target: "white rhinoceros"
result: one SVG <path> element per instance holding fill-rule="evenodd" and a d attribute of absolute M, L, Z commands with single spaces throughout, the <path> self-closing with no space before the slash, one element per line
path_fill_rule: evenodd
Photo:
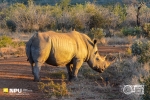
<path fill-rule="evenodd" d="M 96 40 L 92 41 L 87 35 L 74 31 L 73 31 L 69 33 L 58 33 L 51 31 L 47 31 L 49 32 L 36 33 L 32 36 L 26 44 L 26 53 L 28 60 L 30 63 L 32 67 L 32 72 L 34 76 L 34 81 L 39 81 L 39 74 L 42 64 L 46 62 L 48 64 L 56 66 L 66 66 L 68 71 L 68 78 L 70 82 L 73 79 L 77 79 L 77 77 L 78 71 L 83 63 L 83 62 L 87 62 L 90 67 L 94 70 L 98 72 L 103 72 L 105 68 L 107 68 L 109 65 L 107 61 L 101 57 L 100 56 L 98 53 L 97 44 L 96 46 L 97 42 Z"/>

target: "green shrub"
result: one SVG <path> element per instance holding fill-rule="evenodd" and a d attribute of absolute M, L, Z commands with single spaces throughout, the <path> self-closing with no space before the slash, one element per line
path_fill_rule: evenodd
<path fill-rule="evenodd" d="M 0 36 L 0 47 L 5 47 L 9 46 L 16 47 L 25 46 L 25 42 L 21 41 L 16 41 L 18 42 L 12 41 L 12 38 L 8 36 L 3 35 L 5 36 Z"/>
<path fill-rule="evenodd" d="M 120 24 L 125 21 L 127 14 L 126 8 L 127 9 L 126 5 L 121 5 L 120 3 L 116 3 L 118 4 L 114 5 L 113 9 L 113 13 L 117 16 L 119 17 L 118 25 L 119 24 Z"/>
<path fill-rule="evenodd" d="M 110 22 L 109 19 L 104 18 L 99 12 L 96 12 L 95 14 L 91 16 L 88 23 L 89 23 L 89 27 L 90 29 L 95 28 L 101 28 L 107 26 L 109 23 Z"/>
<path fill-rule="evenodd" d="M 146 36 L 150 37 L 150 23 L 145 23 L 143 26 L 143 30 L 145 31 L 146 35 Z"/>
<path fill-rule="evenodd" d="M 42 92 L 46 94 L 47 97 L 51 97 L 54 96 L 59 97 L 68 96 L 69 94 L 66 83 L 64 81 L 64 77 L 62 74 L 62 79 L 61 83 L 53 83 L 55 82 L 50 79 L 49 78 L 49 82 L 47 83 L 40 82 L 38 85 L 38 87 Z"/>
<path fill-rule="evenodd" d="M 138 61 L 141 63 L 145 63 L 150 61 L 150 41 L 146 40 L 137 40 L 139 41 L 135 41 L 132 45 L 131 47 L 132 49 L 132 54 L 136 56 L 138 56 Z"/>
<path fill-rule="evenodd" d="M 21 41 L 17 44 L 20 46 L 25 46 L 25 42 Z"/>
<path fill-rule="evenodd" d="M 131 48 L 127 48 L 126 53 L 125 51 L 126 55 L 131 56 L 132 54 Z"/>
<path fill-rule="evenodd" d="M 1 36 L 0 39 L 0 47 L 5 47 L 9 45 L 11 45 L 12 41 L 13 40 L 9 37 L 4 35 L 5 36 Z"/>
<path fill-rule="evenodd" d="M 60 5 L 62 9 L 63 10 L 67 10 L 68 7 L 71 1 L 72 0 L 60 0 L 59 6 Z"/>
<path fill-rule="evenodd" d="M 7 14 L 7 18 L 5 19 L 9 21 L 7 21 L 7 25 L 10 29 L 10 27 L 14 29 L 14 23 L 17 25 L 15 25 L 16 27 L 15 28 L 19 31 L 25 31 L 25 32 L 29 31 L 42 30 L 46 30 L 47 28 L 49 29 L 53 27 L 54 27 L 55 23 L 54 25 L 55 20 L 54 19 L 51 15 L 51 11 L 52 7 L 48 5 L 43 6 L 39 6 L 34 4 L 33 0 L 29 0 L 28 3 L 28 5 L 25 5 L 21 3 L 16 3 L 7 8 L 6 12 Z"/>
<path fill-rule="evenodd" d="M 88 2 L 86 3 L 85 4 L 85 12 L 93 15 L 94 13 L 98 12 L 99 9 L 98 6 L 97 6 L 93 3 Z"/>
<path fill-rule="evenodd" d="M 75 29 L 79 31 L 90 31 L 90 29 L 95 28 L 113 28 L 115 29 L 117 25 L 123 25 L 127 17 L 126 5 L 122 5 L 118 3 L 115 5 L 105 6 L 97 5 L 94 3 L 87 2 L 83 4 L 78 4 L 70 5 L 71 0 L 61 0 L 61 2 L 54 5 L 53 6 L 49 5 L 37 5 L 33 2 L 37 2 L 34 0 L 28 0 L 28 4 L 20 3 L 14 3 L 10 5 L 6 5 L 5 9 L 0 10 L 0 25 L 1 27 L 5 27 L 11 29 L 11 31 L 38 31 L 57 30 L 58 29 L 59 30 L 63 28 L 67 30 L 67 31 L 71 29 Z M 138 33 L 140 31 L 136 29 L 138 32 L 135 33 Z M 1 9 L 1 4 L 0 7 Z"/>
<path fill-rule="evenodd" d="M 105 36 L 103 32 L 103 29 L 99 28 L 92 28 L 89 34 L 88 35 L 93 39 L 100 39 Z"/>
<path fill-rule="evenodd" d="M 15 48 L 18 47 L 25 46 L 25 42 L 21 41 L 16 41 L 18 42 L 13 42 L 12 41 L 11 46 Z"/>
<path fill-rule="evenodd" d="M 82 19 L 79 19 L 76 15 L 73 19 L 73 28 L 77 30 L 83 30 L 85 28 L 84 23 L 80 20 Z"/>
<path fill-rule="evenodd" d="M 15 22 L 11 20 L 7 20 L 6 23 L 7 27 L 12 31 L 14 31 L 12 32 L 16 31 L 16 27 L 17 27 Z"/>
<path fill-rule="evenodd" d="M 53 72 L 49 73 L 49 75 L 52 79 L 53 78 L 61 79 L 62 78 L 62 74 L 64 78 L 68 77 L 66 76 L 64 71 L 56 71 L 58 72 L 55 72 L 51 73 Z"/>
<path fill-rule="evenodd" d="M 142 31 L 141 27 L 133 27 L 135 28 L 131 27 L 129 28 L 124 28 L 121 30 L 124 35 L 127 36 L 136 36 L 140 37 L 142 35 Z"/>
<path fill-rule="evenodd" d="M 5 11 L 7 8 L 7 3 L 0 3 L 0 28 L 5 29 L 6 27 L 6 20 L 5 20 L 7 16 L 6 17 L 6 12 Z"/>

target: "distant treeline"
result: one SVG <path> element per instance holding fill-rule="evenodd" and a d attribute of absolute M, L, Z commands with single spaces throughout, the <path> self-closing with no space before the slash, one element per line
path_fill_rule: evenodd
<path fill-rule="evenodd" d="M 40 31 L 54 30 L 55 31 L 59 30 L 64 31 L 74 30 L 74 29 L 78 31 L 85 32 L 94 33 L 99 35 L 100 33 L 100 37 L 103 36 L 102 32 L 109 33 L 113 33 L 108 30 L 112 29 L 116 31 L 122 32 L 122 34 L 127 35 L 136 35 L 136 33 L 140 34 L 144 29 L 148 34 L 150 30 L 150 8 L 145 4 L 147 3 L 142 3 L 142 5 L 140 5 L 140 10 L 138 10 L 138 5 L 139 7 L 138 1 L 137 3 L 125 4 L 117 3 L 109 5 L 100 5 L 94 2 L 87 2 L 83 4 L 77 4 L 71 5 L 71 1 L 69 0 L 62 0 L 56 4 L 54 5 L 40 5 L 36 4 L 34 0 L 27 0 L 27 4 L 21 3 L 16 3 L 9 5 L 9 4 L 5 2 L 0 4 L 0 29 L 9 29 L 9 31 L 25 32 Z M 138 12 L 138 22 L 139 24 L 137 26 L 137 10 Z M 45 1 L 47 0 L 42 0 Z"/>
<path fill-rule="evenodd" d="M 97 4 L 113 4 L 118 2 L 122 3 L 122 0 L 70 0 L 71 2 L 70 3 L 74 5 L 74 4 L 78 3 L 79 4 L 83 4 L 87 2 L 95 2 Z M 55 4 L 60 2 L 62 0 L 33 0 L 35 4 L 42 5 L 50 4 L 51 5 L 55 5 Z M 20 3 L 28 4 L 28 0 L 0 0 L 0 3 L 8 2 L 9 4 Z"/>

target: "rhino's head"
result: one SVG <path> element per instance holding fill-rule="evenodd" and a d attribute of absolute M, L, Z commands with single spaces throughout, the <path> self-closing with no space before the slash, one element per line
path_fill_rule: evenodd
<path fill-rule="evenodd" d="M 107 61 L 106 62 L 105 57 L 101 57 L 98 52 L 97 46 L 97 42 L 98 41 L 94 40 L 94 46 L 93 44 L 91 51 L 90 49 L 90 54 L 89 58 L 87 62 L 92 69 L 98 72 L 102 73 L 110 64 L 111 63 Z"/>

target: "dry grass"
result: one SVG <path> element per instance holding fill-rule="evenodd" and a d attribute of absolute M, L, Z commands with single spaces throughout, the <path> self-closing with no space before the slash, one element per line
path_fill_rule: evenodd
<path fill-rule="evenodd" d="M 69 100 L 105 100 L 109 99 L 116 100 L 114 99 L 121 100 L 137 100 L 142 97 L 134 94 L 129 95 L 125 95 L 122 91 L 123 85 L 127 85 L 127 84 L 131 85 L 140 84 L 138 80 L 140 79 L 142 82 L 143 78 L 142 79 L 143 75 L 145 78 L 149 76 L 148 70 L 150 70 L 149 66 L 148 64 L 142 65 L 141 64 L 137 62 L 137 58 L 130 55 L 127 59 L 123 58 L 121 60 L 119 59 L 107 69 L 104 73 L 100 74 L 94 71 L 90 68 L 89 68 L 87 64 L 83 64 L 83 65 L 79 72 L 79 81 L 75 82 L 70 83 L 72 84 L 67 83 L 66 78 L 65 76 L 65 78 L 62 85 L 61 81 L 57 81 L 54 79 L 61 79 L 61 74 L 65 74 L 67 73 L 65 68 L 59 68 L 59 70 L 56 69 L 57 70 L 50 71 L 49 76 L 53 81 L 54 83 L 50 82 L 49 80 L 49 85 L 55 87 L 55 84 L 59 89 L 63 87 L 66 92 L 67 90 L 66 95 L 62 94 L 63 91 L 60 91 L 60 94 L 58 94 L 52 93 L 52 90 L 48 91 L 49 95 L 54 94 L 50 97 L 46 97 L 49 99 Z M 110 38 L 102 38 L 102 44 L 107 45 L 129 45 L 137 38 L 133 37 L 122 37 L 124 38 L 118 37 L 114 37 Z M 25 50 L 24 47 L 15 48 L 9 47 L 5 47 L 7 48 L 1 48 L 1 52 L 5 52 L 7 53 L 3 56 L 9 57 L 6 55 L 12 53 L 10 52 L 15 52 L 16 56 L 17 55 L 25 54 Z M 16 35 L 13 35 L 13 41 L 18 41 L 22 40 L 26 41 L 30 38 L 32 34 L 28 35 L 24 34 L 20 34 Z M 126 53 L 131 53 L 129 49 Z M 106 78 L 108 78 L 108 81 L 106 81 Z M 42 85 L 45 85 L 44 81 Z M 121 57 L 123 57 L 123 53 Z M 60 70 L 63 70 L 63 72 L 61 71 Z"/>
<path fill-rule="evenodd" d="M 93 75 L 93 78 L 95 79 L 89 78 L 85 78 L 82 74 L 81 72 L 79 75 L 79 79 L 78 81 L 66 84 L 65 91 L 68 91 L 66 95 L 61 95 L 61 96 L 54 94 L 56 95 L 50 96 L 50 95 L 55 93 L 52 92 L 54 92 L 53 90 L 47 91 L 50 93 L 45 93 L 47 98 L 51 99 L 68 100 L 96 100 L 109 99 L 111 98 L 116 99 L 121 98 L 119 99 L 123 98 L 117 95 L 119 94 L 123 95 L 118 87 L 107 86 L 102 83 L 100 85 L 100 81 L 96 80 Z M 60 83 L 54 82 L 53 89 L 54 87 L 55 89 L 55 85 L 60 85 L 57 87 L 62 86 L 61 81 Z M 43 82 L 42 86 L 46 86 L 48 84 L 44 83 Z M 52 86 L 49 84 L 53 84 L 51 82 L 47 83 L 50 85 L 48 86 Z M 50 87 L 48 88 L 52 88 L 53 87 Z M 49 94 L 49 98 L 48 96 Z"/>
<path fill-rule="evenodd" d="M 16 57 L 25 56 L 25 47 L 23 46 L 15 48 L 10 47 L 6 47 L 0 48 L 0 58 L 5 59 L 13 57 Z"/>
<path fill-rule="evenodd" d="M 66 83 L 66 89 L 68 92 L 67 96 L 53 96 L 48 98 L 50 99 L 69 100 L 105 100 L 109 99 L 116 100 L 138 100 L 142 97 L 133 93 L 134 94 L 127 95 L 123 93 L 123 89 L 124 85 L 135 85 L 142 84 L 138 81 L 141 80 L 142 82 L 143 78 L 143 77 L 147 78 L 150 74 L 148 71 L 150 69 L 148 64 L 143 65 L 139 64 L 136 60 L 138 58 L 134 57 L 130 57 L 130 59 L 122 59 L 121 61 L 117 61 L 108 68 L 105 72 L 100 74 L 94 71 L 85 63 L 84 63 L 79 72 L 78 76 L 79 80 L 74 82 L 68 83 L 67 81 L 63 81 Z M 51 72 L 54 74 L 50 77 L 53 81 L 54 76 L 53 75 L 59 76 L 60 78 L 60 74 L 56 72 Z M 56 84 L 60 81 L 54 81 L 54 84 Z M 63 68 L 59 68 L 59 70 L 66 70 Z M 106 77 L 109 80 L 107 81 L 106 82 Z M 53 91 L 48 91 L 51 92 Z"/>
<path fill-rule="evenodd" d="M 5 59 L 13 57 L 25 56 L 25 42 L 27 42 L 32 35 L 31 33 L 27 35 L 23 33 L 18 34 L 20 33 L 6 33 L 5 35 L 10 39 L 12 40 L 8 42 L 10 42 L 10 43 L 4 47 L 2 47 L 4 46 L 0 47 L 0 57 L 1 59 Z M 7 43 L 7 40 L 6 41 Z"/>
<path fill-rule="evenodd" d="M 99 43 L 103 45 L 129 45 L 129 46 L 135 41 L 141 39 L 139 40 L 144 39 L 146 38 L 142 37 L 138 38 L 135 36 L 131 36 L 123 37 L 113 36 L 115 37 L 111 37 L 101 38 L 99 41 Z"/>
<path fill-rule="evenodd" d="M 102 74 L 102 75 L 104 79 L 108 78 L 109 84 L 112 86 L 116 86 L 133 85 L 137 85 L 141 84 L 140 81 L 142 81 L 150 75 L 149 71 L 150 69 L 148 64 L 144 64 L 144 65 L 137 62 L 137 58 L 135 57 L 131 58 L 121 60 L 123 61 L 118 61 L 113 64 L 103 73 Z M 135 94 L 131 94 L 131 95 L 127 95 L 126 97 L 128 96 L 129 100 L 137 100 L 142 97 L 140 96 Z"/>
<path fill-rule="evenodd" d="M 127 37 L 121 38 L 123 37 L 113 37 L 109 38 L 110 37 L 106 38 L 105 43 L 105 44 L 110 45 L 129 45 L 130 43 L 130 42 Z"/>

